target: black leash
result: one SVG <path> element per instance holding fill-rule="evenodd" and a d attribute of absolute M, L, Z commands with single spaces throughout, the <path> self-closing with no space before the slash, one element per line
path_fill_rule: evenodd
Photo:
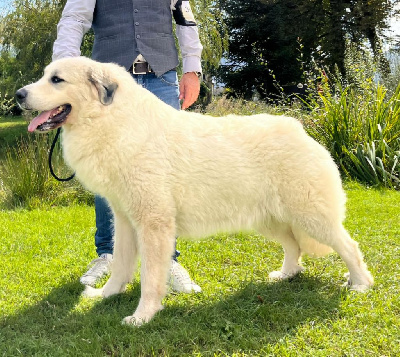
<path fill-rule="evenodd" d="M 75 176 L 75 173 L 73 173 L 70 177 L 66 178 L 59 178 L 55 173 L 53 170 L 52 165 L 52 155 L 57 141 L 61 131 L 61 128 L 58 128 L 55 136 L 52 143 L 49 154 L 49 158 L 48 162 L 50 171 L 52 175 L 56 180 L 61 181 L 63 182 L 72 180 Z"/>

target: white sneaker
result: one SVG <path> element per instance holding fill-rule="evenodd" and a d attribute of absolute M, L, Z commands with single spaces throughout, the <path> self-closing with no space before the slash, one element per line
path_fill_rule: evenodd
<path fill-rule="evenodd" d="M 191 279 L 188 272 L 184 267 L 174 260 L 173 259 L 170 271 L 169 284 L 170 287 L 173 291 L 181 293 L 201 292 L 201 288 L 193 281 Z"/>
<path fill-rule="evenodd" d="M 80 282 L 84 285 L 94 286 L 100 279 L 110 272 L 110 264 L 112 260 L 112 254 L 103 253 L 99 257 L 95 259 L 89 264 L 89 268 L 85 274 L 80 278 Z"/>
<path fill-rule="evenodd" d="M 201 292 L 201 287 L 191 280 L 190 276 L 186 269 L 176 261 L 172 260 L 169 279 L 169 285 L 172 290 L 176 292 L 181 293 Z M 105 254 L 107 253 L 101 255 L 95 259 L 89 264 L 89 268 L 85 274 L 80 278 L 80 282 L 84 285 L 94 286 L 98 281 L 110 272 L 110 264 L 112 260 L 112 254 Z"/>

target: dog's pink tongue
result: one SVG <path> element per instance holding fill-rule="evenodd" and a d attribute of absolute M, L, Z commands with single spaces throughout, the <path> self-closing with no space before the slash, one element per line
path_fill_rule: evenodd
<path fill-rule="evenodd" d="M 47 121 L 53 112 L 57 111 L 57 108 L 55 108 L 55 109 L 47 111 L 45 111 L 41 113 L 31 121 L 28 127 L 28 131 L 31 132 L 35 131 L 37 127 Z"/>

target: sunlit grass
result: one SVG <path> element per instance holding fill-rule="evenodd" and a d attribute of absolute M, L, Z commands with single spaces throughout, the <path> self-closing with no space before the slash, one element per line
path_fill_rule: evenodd
<path fill-rule="evenodd" d="M 92 207 L 76 206 L 65 208 L 7 211 L 0 212 L 0 252 L 2 267 L 0 277 L 0 355 L 81 356 L 168 356 L 267 356 L 395 356 L 400 354 L 400 296 L 398 263 L 400 256 L 400 228 L 398 217 L 399 192 L 367 189 L 354 184 L 347 185 L 349 201 L 346 225 L 353 237 L 358 241 L 376 281 L 376 286 L 365 294 L 350 292 L 341 287 L 346 267 L 336 254 L 317 260 L 306 258 L 304 264 L 307 269 L 301 276 L 288 282 L 276 283 L 268 281 L 267 273 L 280 267 L 283 253 L 279 245 L 255 234 L 220 235 L 212 239 L 199 242 L 180 241 L 178 247 L 182 253 L 181 261 L 204 291 L 199 295 L 169 295 L 164 302 L 165 308 L 147 326 L 137 329 L 120 325 L 122 317 L 133 313 L 141 292 L 137 280 L 130 285 L 126 293 L 104 300 L 90 300 L 79 297 L 82 289 L 78 279 L 95 254 L 93 244 L 94 211 Z"/>

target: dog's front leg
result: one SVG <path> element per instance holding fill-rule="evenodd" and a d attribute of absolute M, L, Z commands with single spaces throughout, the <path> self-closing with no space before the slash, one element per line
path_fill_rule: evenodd
<path fill-rule="evenodd" d="M 175 228 L 171 218 L 171 222 L 167 222 L 163 217 L 158 220 L 156 219 L 143 225 L 143 229 L 138 233 L 141 256 L 141 297 L 137 308 L 133 315 L 125 317 L 122 323 L 138 326 L 151 320 L 156 313 L 162 309 L 162 300 L 166 293 L 168 273 L 174 248 L 175 238 Z"/>
<path fill-rule="evenodd" d="M 126 284 L 130 282 L 137 265 L 138 248 L 137 245 L 137 234 L 130 221 L 127 216 L 123 213 L 113 209 L 114 219 L 114 248 L 113 259 L 111 267 L 111 276 L 103 288 L 102 293 L 102 297 L 108 297 L 119 293 L 125 290 Z"/>

